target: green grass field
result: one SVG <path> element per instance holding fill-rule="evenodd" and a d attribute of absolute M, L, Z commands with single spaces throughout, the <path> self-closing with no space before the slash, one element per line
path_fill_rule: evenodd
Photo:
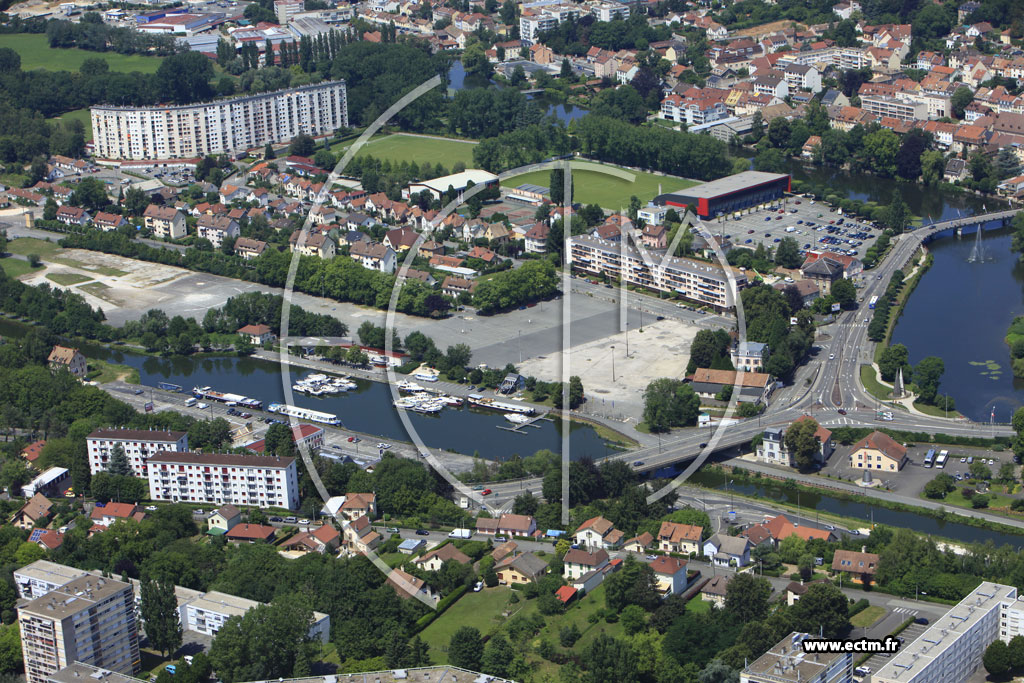
<path fill-rule="evenodd" d="M 704 600 L 698 595 L 686 603 L 686 611 L 694 613 L 702 613 L 709 612 L 712 608 L 712 602 Z"/>
<path fill-rule="evenodd" d="M 42 266 L 35 268 L 31 267 L 27 261 L 7 257 L 0 260 L 0 266 L 7 275 L 14 278 L 33 272 L 42 268 Z"/>
<path fill-rule="evenodd" d="M 663 176 L 649 173 L 628 171 L 636 176 L 633 182 L 593 170 L 573 170 L 574 200 L 586 204 L 596 204 L 614 211 L 625 210 L 629 205 L 630 197 L 636 195 L 644 205 L 659 193 L 659 186 L 663 193 L 694 186 L 697 182 L 671 176 Z M 507 187 L 514 187 L 526 183 L 549 186 L 550 171 L 535 171 L 515 176 L 501 183 Z"/>
<path fill-rule="evenodd" d="M 374 137 L 358 152 L 357 156 L 370 155 L 379 159 L 386 159 L 395 162 L 407 161 L 419 164 L 426 162 L 433 164 L 440 163 L 449 169 L 458 161 L 469 167 L 473 166 L 472 152 L 476 142 L 447 139 L 427 138 L 403 134 Z M 352 140 L 332 147 L 333 153 L 338 154 L 350 146 Z"/>
<path fill-rule="evenodd" d="M 85 130 L 85 140 L 88 142 L 93 140 L 93 134 L 91 124 L 91 119 L 89 109 L 82 109 L 74 110 L 48 120 L 52 122 L 60 121 L 79 120 L 84 124 Z"/>
<path fill-rule="evenodd" d="M 7 250 L 11 253 L 23 255 L 36 254 L 45 262 L 59 263 L 103 275 L 114 276 L 122 276 L 128 273 L 108 266 L 94 265 L 81 262 L 68 256 L 60 246 L 54 242 L 33 238 L 19 238 L 9 242 Z"/>
<path fill-rule="evenodd" d="M 46 36 L 42 34 L 0 34 L 0 47 L 11 47 L 21 56 L 21 66 L 23 70 L 43 69 L 77 71 L 86 59 L 99 57 L 107 61 L 110 71 L 155 73 L 162 61 L 161 57 L 136 55 L 123 55 L 112 52 L 96 52 L 70 48 L 50 49 Z"/>
<path fill-rule="evenodd" d="M 886 609 L 880 606 L 872 605 L 863 610 L 850 619 L 851 623 L 854 627 L 863 628 L 868 628 L 874 624 L 885 615 Z"/>
<path fill-rule="evenodd" d="M 468 592 L 453 605 L 442 615 L 421 632 L 420 637 L 430 646 L 430 657 L 432 662 L 438 664 L 447 663 L 447 647 L 454 632 L 465 625 L 478 629 L 482 635 L 492 634 L 503 625 L 506 620 L 500 615 L 505 609 L 512 590 L 507 586 L 499 586 L 476 592 Z M 519 603 L 511 606 L 514 610 L 529 604 L 522 598 Z"/>
<path fill-rule="evenodd" d="M 46 275 L 47 279 L 63 286 L 71 286 L 92 280 L 92 278 L 88 276 L 74 273 L 50 273 Z"/>

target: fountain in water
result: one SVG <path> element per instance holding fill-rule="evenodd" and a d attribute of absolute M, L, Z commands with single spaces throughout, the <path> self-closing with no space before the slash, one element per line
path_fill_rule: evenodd
<path fill-rule="evenodd" d="M 976 235 L 976 239 L 967 262 L 974 263 L 985 262 L 985 248 L 982 239 L 982 227 L 979 223 Z"/>

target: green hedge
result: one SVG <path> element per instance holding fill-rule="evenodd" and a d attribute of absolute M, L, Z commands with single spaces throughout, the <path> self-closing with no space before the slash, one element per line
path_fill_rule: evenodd
<path fill-rule="evenodd" d="M 868 608 L 870 604 L 868 600 L 864 598 L 862 598 L 850 606 L 848 610 L 848 614 L 850 618 L 854 617 L 857 614 Z"/>
<path fill-rule="evenodd" d="M 417 620 L 415 632 L 421 631 L 431 623 L 464 594 L 468 590 L 468 586 L 463 584 L 439 601 L 436 609 Z"/>

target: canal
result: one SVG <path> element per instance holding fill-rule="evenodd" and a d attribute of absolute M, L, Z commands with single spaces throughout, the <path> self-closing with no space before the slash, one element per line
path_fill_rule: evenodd
<path fill-rule="evenodd" d="M 867 497 L 861 497 L 857 500 L 846 500 L 823 493 L 800 492 L 783 486 L 754 483 L 727 483 L 729 477 L 723 470 L 702 468 L 688 479 L 689 483 L 719 490 L 731 490 L 737 493 L 799 506 L 803 510 L 816 510 L 863 521 L 863 526 L 868 527 L 872 520 L 876 524 L 913 529 L 918 532 L 967 543 L 982 543 L 990 539 L 997 547 L 1006 544 L 1016 547 L 1024 546 L 1024 534 L 1003 533 L 952 521 L 947 521 L 914 512 L 893 510 L 888 508 L 872 505 Z"/>
<path fill-rule="evenodd" d="M 279 364 L 255 358 L 230 356 L 199 356 L 155 357 L 97 344 L 76 344 L 88 358 L 129 366 L 138 370 L 142 385 L 153 387 L 163 381 L 174 383 L 189 391 L 196 386 L 210 386 L 219 391 L 240 394 L 263 401 L 264 405 L 285 400 Z M 503 461 L 517 455 L 525 457 L 543 449 L 561 452 L 562 420 L 540 421 L 533 427 L 514 432 L 498 428 L 512 426 L 500 413 L 465 406 L 447 407 L 436 415 L 409 412 L 412 424 L 426 445 L 471 456 L 477 453 L 483 459 Z M 359 388 L 345 393 L 315 397 L 293 392 L 293 404 L 339 416 L 345 428 L 391 440 L 411 441 L 392 402 L 389 387 L 384 383 L 354 378 Z M 597 460 L 615 451 L 614 447 L 604 441 L 593 427 L 579 423 L 570 423 L 570 449 L 573 459 L 588 457 Z M 3 319 L 0 323 L 0 336 L 22 337 L 29 328 Z M 291 383 L 317 371 L 292 366 Z"/>

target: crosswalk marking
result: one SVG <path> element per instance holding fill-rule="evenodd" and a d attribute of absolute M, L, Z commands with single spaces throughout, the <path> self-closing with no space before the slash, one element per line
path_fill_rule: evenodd
<path fill-rule="evenodd" d="M 906 614 L 909 616 L 915 616 L 919 614 L 919 610 L 909 608 L 901 607 L 896 607 L 893 611 L 897 613 Z"/>

